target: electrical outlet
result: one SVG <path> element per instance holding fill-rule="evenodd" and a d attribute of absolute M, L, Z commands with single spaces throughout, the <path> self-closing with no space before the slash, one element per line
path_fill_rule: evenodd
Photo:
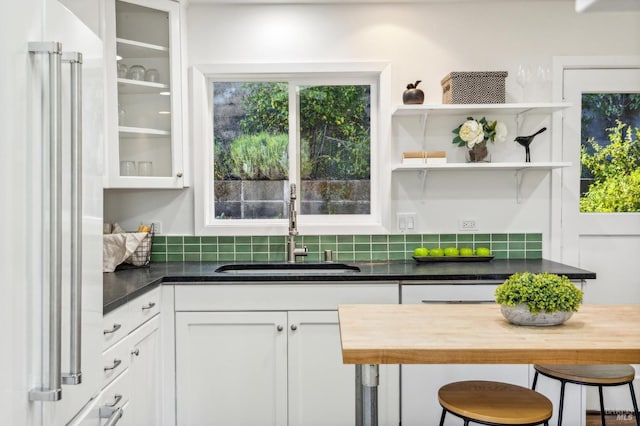
<path fill-rule="evenodd" d="M 459 230 L 464 231 L 477 231 L 478 229 L 478 221 L 475 219 L 461 219 L 459 222 Z"/>
<path fill-rule="evenodd" d="M 160 221 L 153 221 L 152 224 L 152 229 L 155 235 L 156 234 L 162 234 L 162 222 Z"/>
<path fill-rule="evenodd" d="M 417 224 L 416 213 L 412 212 L 410 213 L 397 213 L 397 228 L 400 233 L 416 233 Z"/>

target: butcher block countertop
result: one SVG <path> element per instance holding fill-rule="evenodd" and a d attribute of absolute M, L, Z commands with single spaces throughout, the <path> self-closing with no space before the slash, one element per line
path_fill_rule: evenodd
<path fill-rule="evenodd" d="M 583 305 L 564 325 L 547 327 L 529 327 L 512 325 L 501 315 L 500 306 L 495 304 L 450 305 L 339 305 L 339 315 L 343 360 L 346 364 L 449 364 L 552 363 L 593 364 L 640 363 L 640 305 Z"/>

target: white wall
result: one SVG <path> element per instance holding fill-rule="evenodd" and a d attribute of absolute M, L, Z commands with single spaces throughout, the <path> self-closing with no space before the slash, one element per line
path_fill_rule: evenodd
<path fill-rule="evenodd" d="M 271 5 L 190 5 L 187 18 L 188 65 L 213 63 L 326 62 L 385 61 L 392 65 L 392 104 L 401 104 L 401 95 L 406 83 L 420 79 L 426 94 L 426 103 L 441 103 L 440 80 L 450 71 L 471 70 L 507 70 L 507 102 L 522 101 L 522 91 L 514 79 L 518 64 L 551 66 L 551 57 L 563 55 L 619 55 L 640 54 L 640 13 L 620 13 L 576 14 L 572 1 L 552 1 L 434 4 Z M 471 173 L 432 175 L 423 192 L 421 181 L 414 175 L 393 176 L 392 211 L 414 211 L 418 213 L 418 232 L 457 232 L 457 219 L 470 216 L 478 220 L 482 232 L 550 232 L 550 181 L 548 173 L 535 172 L 525 178 L 523 192 L 526 196 L 521 204 L 516 203 L 513 176 L 505 171 L 475 176 Z M 183 191 L 105 191 L 105 219 L 136 227 L 140 221 L 163 220 L 163 234 L 193 234 L 193 192 L 191 188 Z M 448 157 L 462 159 L 463 151 L 450 144 L 450 132 L 459 122 L 445 120 L 441 123 L 430 121 L 429 131 L 435 144 L 448 151 Z M 389 142 L 392 158 L 397 158 L 399 146 L 411 148 L 412 123 L 401 123 L 393 129 L 396 141 Z M 521 160 L 522 149 L 512 142 L 494 148 L 494 161 Z M 549 131 L 532 145 L 534 159 L 549 155 Z M 523 124 L 523 134 L 549 123 L 533 118 Z M 509 120 L 510 137 L 515 136 L 515 123 Z M 204 141 L 191 141 L 192 145 Z"/>

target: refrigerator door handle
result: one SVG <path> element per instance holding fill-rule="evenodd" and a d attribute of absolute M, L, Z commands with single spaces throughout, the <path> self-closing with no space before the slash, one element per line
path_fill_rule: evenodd
<path fill-rule="evenodd" d="M 82 274 L 82 126 L 82 54 L 78 52 L 63 52 L 62 61 L 70 64 L 71 132 L 71 217 L 71 232 L 70 306 L 71 317 L 70 322 L 70 372 L 62 374 L 62 383 L 68 385 L 77 385 L 82 383 L 81 360 L 81 350 Z"/>
<path fill-rule="evenodd" d="M 48 111 L 48 140 L 42 142 L 48 144 L 49 159 L 48 192 L 48 200 L 43 200 L 49 211 L 48 224 L 50 229 L 48 250 L 49 256 L 45 261 L 48 265 L 48 307 L 44 309 L 48 314 L 48 365 L 43 374 L 41 387 L 33 388 L 29 393 L 29 399 L 33 401 L 59 401 L 62 397 L 61 376 L 61 295 L 62 269 L 61 265 L 62 245 L 62 222 L 61 218 L 62 206 L 61 188 L 62 184 L 61 173 L 61 140 L 62 136 L 61 127 L 61 63 L 62 45 L 58 42 L 28 42 L 28 48 L 30 55 L 48 55 L 48 76 L 42 75 L 42 86 L 48 88 L 43 95 L 46 100 L 42 107 L 43 111 Z M 47 219 L 42 218 L 45 224 Z"/>

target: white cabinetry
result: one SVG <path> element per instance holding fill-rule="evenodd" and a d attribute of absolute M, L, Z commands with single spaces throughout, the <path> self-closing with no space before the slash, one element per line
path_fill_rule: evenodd
<path fill-rule="evenodd" d="M 289 425 L 316 425 L 337 426 L 344 425 L 346 420 L 351 420 L 355 411 L 354 389 L 355 369 L 353 365 L 342 364 L 341 346 L 335 342 L 339 337 L 339 327 L 337 311 L 293 311 L 288 313 L 288 359 Z"/>
<path fill-rule="evenodd" d="M 108 127 L 106 187 L 117 188 L 181 188 L 184 184 L 183 155 L 183 139 L 180 43 L 180 4 L 170 0 L 107 0 L 107 21 L 105 38 L 108 82 L 107 92 L 109 123 Z"/>
<path fill-rule="evenodd" d="M 177 388 L 178 424 L 183 425 L 209 424 L 214 425 L 286 425 L 287 391 L 286 379 L 287 363 L 287 349 L 286 312 L 190 312 L 176 314 Z"/>
<path fill-rule="evenodd" d="M 130 358 L 129 371 L 131 386 L 130 392 L 131 396 L 130 405 L 126 414 L 132 420 L 132 425 L 141 426 L 147 425 L 151 426 L 160 425 L 160 413 L 161 390 L 160 381 L 160 352 L 159 348 L 160 332 L 160 320 L 157 315 L 127 337 Z"/>
<path fill-rule="evenodd" d="M 132 425 L 139 426 L 153 426 L 161 424 L 160 413 L 161 390 L 160 381 L 160 353 L 159 346 L 160 324 L 159 310 L 160 288 L 147 293 L 110 312 L 103 317 L 104 338 L 102 359 L 103 371 L 103 389 L 95 400 L 70 424 L 84 426 L 104 424 L 108 419 L 103 416 L 111 414 L 119 416 L 116 410 L 122 409 L 121 416 L 115 424 L 122 426 Z"/>
<path fill-rule="evenodd" d="M 233 285 L 199 286 L 181 285 L 175 286 L 176 328 L 177 424 L 184 425 L 317 425 L 340 425 L 353 424 L 355 420 L 355 366 L 342 364 L 337 311 L 338 303 L 398 303 L 397 284 L 354 284 Z M 399 421 L 399 396 L 398 367 L 390 365 L 381 368 L 380 407 L 380 425 L 397 425 Z"/>

